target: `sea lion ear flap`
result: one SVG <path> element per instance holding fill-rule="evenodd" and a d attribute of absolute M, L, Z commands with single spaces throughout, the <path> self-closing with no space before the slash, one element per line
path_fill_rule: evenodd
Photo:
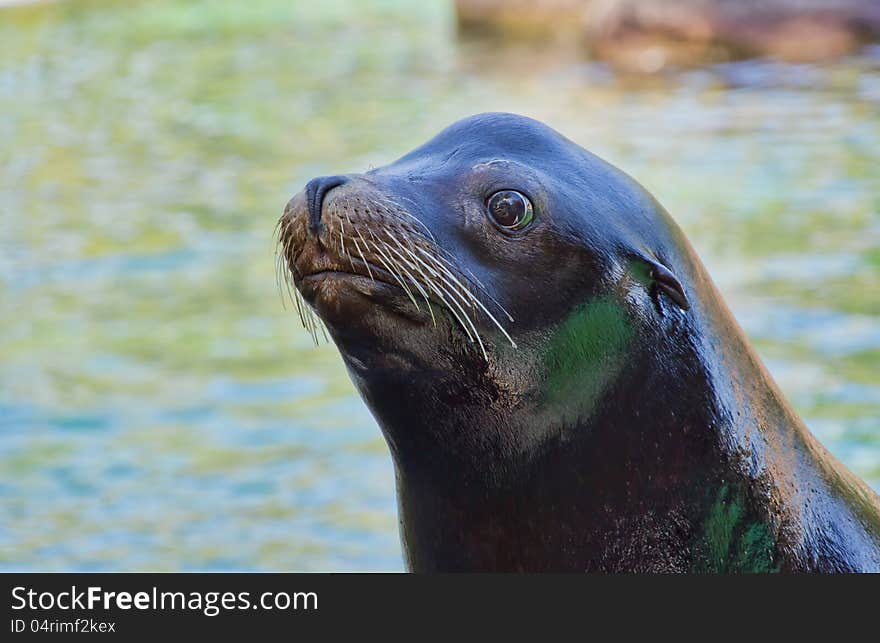
<path fill-rule="evenodd" d="M 657 288 L 664 292 L 667 295 L 683 310 L 688 310 L 690 307 L 687 297 L 681 284 L 676 276 L 667 268 L 658 262 L 651 265 L 649 275 L 653 277 Z"/>
<path fill-rule="evenodd" d="M 646 264 L 647 270 L 647 275 L 650 282 L 651 292 L 656 301 L 661 292 L 669 297 L 677 306 L 683 310 L 688 310 L 690 305 L 683 287 L 677 277 L 665 266 L 655 259 L 649 259 L 643 256 L 639 258 Z"/>

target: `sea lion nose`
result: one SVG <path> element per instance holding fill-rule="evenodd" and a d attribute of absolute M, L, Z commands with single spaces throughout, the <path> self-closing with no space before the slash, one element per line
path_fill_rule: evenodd
<path fill-rule="evenodd" d="M 307 206 L 309 217 L 309 229 L 314 233 L 319 232 L 321 225 L 321 216 L 322 202 L 327 193 L 334 188 L 344 184 L 347 180 L 345 176 L 336 175 L 334 176 L 318 177 L 308 182 L 305 189 L 306 195 Z"/>

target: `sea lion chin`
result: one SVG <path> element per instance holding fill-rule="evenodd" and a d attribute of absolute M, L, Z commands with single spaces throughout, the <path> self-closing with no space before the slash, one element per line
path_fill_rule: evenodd
<path fill-rule="evenodd" d="M 820 446 L 785 400 L 730 313 L 686 238 L 665 210 L 633 179 L 539 122 L 517 115 L 492 113 L 466 118 L 391 164 L 366 173 L 316 178 L 288 203 L 280 222 L 281 268 L 290 279 L 304 324 L 317 336 L 323 325 L 340 351 L 354 383 L 383 430 L 396 468 L 403 549 L 409 568 L 416 571 L 880 571 L 880 498 Z"/>

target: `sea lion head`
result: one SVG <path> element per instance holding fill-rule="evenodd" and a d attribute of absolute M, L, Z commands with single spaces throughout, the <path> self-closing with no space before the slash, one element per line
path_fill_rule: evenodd
<path fill-rule="evenodd" d="M 281 260 L 299 296 L 307 325 L 320 332 L 308 316 L 313 309 L 338 347 L 355 384 L 379 420 L 393 450 L 468 443 L 461 449 L 473 455 L 475 442 L 509 454 L 540 437 L 535 428 L 548 415 L 573 425 L 589 415 L 635 354 L 652 351 L 689 307 L 687 288 L 676 274 L 689 266 L 670 263 L 683 239 L 660 205 L 630 177 L 536 120 L 512 114 L 490 113 L 467 117 L 391 164 L 365 173 L 316 178 L 288 202 L 280 223 Z M 478 436 L 461 429 L 463 421 L 480 427 Z"/>

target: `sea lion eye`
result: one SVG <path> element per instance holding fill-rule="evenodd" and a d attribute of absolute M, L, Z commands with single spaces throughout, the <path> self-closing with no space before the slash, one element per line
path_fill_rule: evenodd
<path fill-rule="evenodd" d="M 493 194 L 487 201 L 487 210 L 496 223 L 501 227 L 507 230 L 518 231 L 524 229 L 533 220 L 534 214 L 532 204 L 528 198 L 519 192 L 511 190 L 503 190 Z"/>

